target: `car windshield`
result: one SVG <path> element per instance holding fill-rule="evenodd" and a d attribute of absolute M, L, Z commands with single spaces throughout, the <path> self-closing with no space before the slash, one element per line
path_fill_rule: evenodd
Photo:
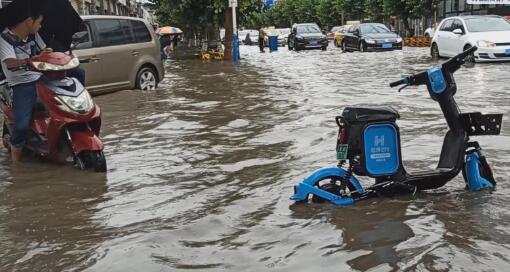
<path fill-rule="evenodd" d="M 256 30 L 251 30 L 250 32 L 249 30 L 250 36 L 258 36 L 259 34 L 260 33 Z"/>
<path fill-rule="evenodd" d="M 367 34 L 372 33 L 389 33 L 390 31 L 387 27 L 382 24 L 368 24 L 366 25 L 362 25 L 360 26 L 361 30 L 361 33 Z"/>
<path fill-rule="evenodd" d="M 300 33 L 318 33 L 322 31 L 317 27 L 319 26 L 313 25 L 299 25 L 301 26 L 297 26 L 297 32 Z"/>
<path fill-rule="evenodd" d="M 510 31 L 510 23 L 502 18 L 492 17 L 486 17 L 484 18 L 471 18 L 465 19 L 466 24 L 469 32 L 480 32 L 501 31 Z"/>

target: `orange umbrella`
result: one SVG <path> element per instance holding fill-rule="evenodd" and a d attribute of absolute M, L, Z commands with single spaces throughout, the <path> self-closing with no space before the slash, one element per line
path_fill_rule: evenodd
<path fill-rule="evenodd" d="M 163 35 L 178 34 L 182 34 L 183 32 L 182 30 L 176 27 L 166 26 L 164 27 L 158 28 L 156 31 L 157 34 Z"/>

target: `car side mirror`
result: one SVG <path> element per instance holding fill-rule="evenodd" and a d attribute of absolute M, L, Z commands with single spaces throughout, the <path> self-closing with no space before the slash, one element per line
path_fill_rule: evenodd
<path fill-rule="evenodd" d="M 457 28 L 458 29 L 453 30 L 453 34 L 460 35 L 464 35 L 464 33 L 461 29 Z"/>

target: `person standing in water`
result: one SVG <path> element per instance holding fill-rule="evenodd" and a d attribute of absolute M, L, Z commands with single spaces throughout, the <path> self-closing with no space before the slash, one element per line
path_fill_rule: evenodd
<path fill-rule="evenodd" d="M 264 50 L 264 44 L 265 32 L 262 27 L 261 29 L 260 27 L 259 34 L 259 38 L 258 40 L 260 52 L 262 53 L 266 52 Z"/>

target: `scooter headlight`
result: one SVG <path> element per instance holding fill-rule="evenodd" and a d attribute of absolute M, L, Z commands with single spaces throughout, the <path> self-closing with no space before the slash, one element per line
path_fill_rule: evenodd
<path fill-rule="evenodd" d="M 87 91 L 83 91 L 80 95 L 76 97 L 66 96 L 57 96 L 57 97 L 63 104 L 60 108 L 68 112 L 87 113 L 91 111 L 94 105 L 93 101 L 91 97 Z"/>

